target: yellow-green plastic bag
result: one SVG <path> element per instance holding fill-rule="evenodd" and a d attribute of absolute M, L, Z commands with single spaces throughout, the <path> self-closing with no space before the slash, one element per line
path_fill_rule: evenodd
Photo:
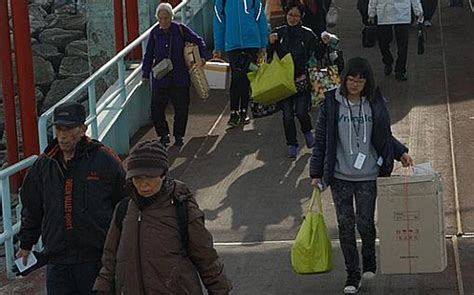
<path fill-rule="evenodd" d="M 322 204 L 319 190 L 315 189 L 313 193 L 307 213 L 297 235 L 291 251 L 291 262 L 293 270 L 299 274 L 310 274 L 326 272 L 330 271 L 332 268 L 332 248 L 330 239 L 329 239 L 326 226 L 322 212 Z M 316 202 L 318 206 L 319 212 L 312 211 L 313 203 Z"/>
<path fill-rule="evenodd" d="M 275 53 L 271 62 L 261 64 L 257 71 L 247 73 L 247 75 L 250 82 L 252 93 L 252 97 L 253 101 L 263 105 L 269 105 L 277 102 L 289 97 L 297 92 L 294 79 L 294 63 L 291 54 L 287 54 L 281 60 L 276 53 Z"/>

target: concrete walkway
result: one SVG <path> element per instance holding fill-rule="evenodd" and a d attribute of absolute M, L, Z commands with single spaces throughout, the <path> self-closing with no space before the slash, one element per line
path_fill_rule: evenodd
<path fill-rule="evenodd" d="M 280 113 L 266 118 L 257 119 L 243 129 L 226 130 L 228 115 L 228 93 L 215 90 L 208 101 L 203 102 L 193 96 L 186 143 L 182 149 L 170 148 L 172 163 L 171 175 L 189 183 L 206 215 L 206 224 L 214 235 L 216 246 L 226 265 L 227 272 L 235 287 L 233 294 L 341 294 L 345 278 L 344 265 L 337 238 L 337 227 L 332 199 L 328 192 L 323 195 L 325 217 L 333 243 L 334 257 L 334 269 L 328 274 L 304 276 L 294 274 L 291 269 L 289 255 L 290 248 L 304 214 L 311 191 L 308 172 L 309 149 L 303 148 L 295 162 L 286 158 L 286 149 Z M 397 82 L 393 76 L 385 77 L 378 48 L 363 49 L 361 45 L 361 22 L 353 0 L 339 0 L 339 24 L 333 29 L 340 37 L 346 60 L 355 56 L 366 57 L 371 61 L 379 84 L 388 98 L 394 133 L 401 141 L 407 144 L 416 162 L 431 161 L 436 170 L 442 172 L 444 191 L 448 258 L 449 266 L 443 273 L 412 275 L 378 275 L 375 281 L 365 282 L 360 294 L 474 294 L 474 237 L 469 233 L 474 233 L 474 199 L 470 196 L 474 188 L 470 171 L 474 164 L 474 144 L 471 131 L 474 123 L 474 32 L 474 17 L 467 8 L 450 8 L 442 1 L 439 13 L 433 20 L 434 26 L 426 29 L 427 39 L 426 53 L 422 56 L 416 55 L 416 30 L 411 28 L 408 69 L 409 82 Z M 44 294 L 44 273 L 40 271 L 30 278 L 11 282 L 0 290 L 0 294 Z M 138 133 L 137 138 L 156 138 L 155 132 L 151 129 Z M 450 239 L 455 234 L 460 234 L 458 239 Z"/>

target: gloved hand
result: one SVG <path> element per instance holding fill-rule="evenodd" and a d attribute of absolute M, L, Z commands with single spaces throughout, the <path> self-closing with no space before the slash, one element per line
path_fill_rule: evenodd
<path fill-rule="evenodd" d="M 25 276 L 34 271 L 42 267 L 47 264 L 48 264 L 48 258 L 43 252 L 39 252 L 33 251 L 33 253 L 35 256 L 37 260 L 37 263 L 24 271 L 25 272 L 19 272 L 19 270 L 16 265 L 13 266 L 13 270 L 12 270 L 16 275 L 17 276 Z"/>

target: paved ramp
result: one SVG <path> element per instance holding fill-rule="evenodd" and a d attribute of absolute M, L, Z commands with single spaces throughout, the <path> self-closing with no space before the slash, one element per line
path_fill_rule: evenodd
<path fill-rule="evenodd" d="M 189 183 L 206 215 L 206 223 L 214 236 L 218 250 L 226 264 L 227 272 L 235 286 L 234 294 L 340 294 L 345 278 L 343 263 L 337 240 L 337 227 L 330 193 L 323 194 L 325 215 L 333 243 L 335 266 L 331 273 L 314 276 L 301 276 L 293 274 L 289 261 L 289 251 L 301 220 L 311 192 L 308 173 L 309 149 L 303 148 L 295 162 L 286 158 L 286 149 L 280 113 L 257 120 L 241 129 L 225 130 L 228 113 L 228 93 L 216 90 L 205 103 L 193 96 L 186 143 L 182 149 L 170 148 L 172 163 L 171 175 Z M 360 56 L 368 58 L 374 67 L 378 82 L 389 99 L 389 106 L 395 135 L 408 145 L 416 162 L 432 161 L 435 169 L 442 172 L 445 202 L 446 235 L 461 234 L 458 239 L 447 238 L 449 267 L 443 273 L 414 275 L 378 275 L 376 280 L 364 285 L 360 294 L 474 294 L 474 238 L 468 233 L 474 233 L 474 206 L 472 172 L 474 165 L 474 147 L 472 130 L 474 122 L 474 32 L 474 17 L 468 8 L 450 8 L 442 0 L 439 7 L 441 13 L 433 19 L 434 26 L 426 30 L 427 37 L 426 54 L 417 56 L 415 28 L 411 29 L 408 65 L 409 82 L 397 82 L 393 76 L 385 78 L 378 48 L 363 49 L 361 45 L 361 22 L 353 0 L 338 0 L 339 22 L 334 31 L 339 34 L 346 58 Z M 44 288 L 30 281 L 43 282 L 43 273 L 39 272 L 29 280 L 15 281 L 0 289 L 0 294 L 44 294 Z M 136 138 L 156 138 L 154 130 L 142 130 Z"/>

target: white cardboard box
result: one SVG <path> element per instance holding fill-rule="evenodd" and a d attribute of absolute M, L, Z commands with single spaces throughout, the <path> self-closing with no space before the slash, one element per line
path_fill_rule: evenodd
<path fill-rule="evenodd" d="M 230 89 L 231 73 L 229 63 L 223 62 L 210 61 L 205 63 L 204 70 L 210 89 Z"/>
<path fill-rule="evenodd" d="M 445 243 L 444 228 L 443 197 L 440 176 L 436 173 L 421 175 L 397 176 L 377 179 L 378 201 L 377 199 L 378 222 L 380 241 L 380 266 L 382 274 L 402 274 L 442 272 L 447 266 L 446 241 Z"/>

